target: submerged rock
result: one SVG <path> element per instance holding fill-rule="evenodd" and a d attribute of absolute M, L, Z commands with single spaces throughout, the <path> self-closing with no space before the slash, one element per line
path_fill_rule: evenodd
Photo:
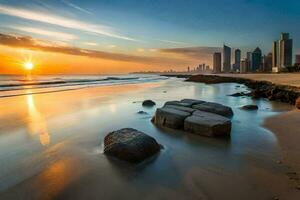
<path fill-rule="evenodd" d="M 208 113 L 213 113 L 227 117 L 229 117 L 233 116 L 233 112 L 231 108 L 227 106 L 225 106 L 221 104 L 210 102 L 204 102 L 206 103 L 198 104 L 191 107 L 193 108 L 201 111 L 210 112 Z"/>
<path fill-rule="evenodd" d="M 156 105 L 156 103 L 154 101 L 150 100 L 146 100 L 144 101 L 143 101 L 142 105 L 148 107 L 152 107 Z"/>
<path fill-rule="evenodd" d="M 247 96 L 251 96 L 251 92 L 245 93 L 247 92 L 239 92 L 235 93 L 227 96 L 238 97 Z"/>
<path fill-rule="evenodd" d="M 258 106 L 256 105 L 245 105 L 241 107 L 241 109 L 248 110 L 258 110 Z"/>
<path fill-rule="evenodd" d="M 230 135 L 231 129 L 231 121 L 227 118 L 216 114 L 204 112 L 205 111 L 197 111 L 193 113 L 193 115 L 186 118 L 184 124 L 184 129 L 185 131 L 200 135 L 205 136 L 211 137 L 216 136 Z"/>
<path fill-rule="evenodd" d="M 140 162 L 149 157 L 155 154 L 160 151 L 160 146 L 155 139 L 142 132 L 131 128 L 123 128 L 125 129 L 118 130 L 110 133 L 105 137 L 104 142 L 104 153 L 122 160 L 135 163 Z"/>
<path fill-rule="evenodd" d="M 148 113 L 144 111 L 138 111 L 137 114 L 140 114 L 147 115 Z"/>

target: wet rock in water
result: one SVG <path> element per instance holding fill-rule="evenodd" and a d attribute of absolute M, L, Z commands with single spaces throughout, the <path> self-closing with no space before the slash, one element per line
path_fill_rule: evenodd
<path fill-rule="evenodd" d="M 242 92 L 238 92 L 230 95 L 227 96 L 237 97 L 250 96 L 251 96 L 251 93 Z"/>
<path fill-rule="evenodd" d="M 165 107 L 157 109 L 153 120 L 156 125 L 164 126 L 175 129 L 183 129 L 184 125 L 184 121 L 187 117 L 191 115 L 191 113 L 189 112 L 187 112 L 173 108 L 165 106 Z"/>
<path fill-rule="evenodd" d="M 190 99 L 186 99 L 181 101 L 170 101 L 165 104 L 164 107 L 157 109 L 155 115 L 152 119 L 152 122 L 160 126 L 164 126 L 175 129 L 180 129 L 192 133 L 204 136 L 214 136 L 229 135 L 231 131 L 231 120 L 227 117 L 233 115 L 232 109 L 229 107 L 220 104 Z M 201 109 L 206 110 L 201 112 Z"/>
<path fill-rule="evenodd" d="M 184 99 L 179 102 L 184 103 L 189 105 L 189 107 L 190 107 L 194 106 L 193 105 L 205 103 L 205 101 L 192 99 Z"/>
<path fill-rule="evenodd" d="M 146 100 L 144 101 L 143 101 L 142 105 L 146 107 L 152 107 L 156 105 L 156 103 L 154 101 L 150 100 Z"/>
<path fill-rule="evenodd" d="M 195 111 L 192 116 L 187 117 L 185 120 L 184 125 L 184 129 L 185 131 L 199 135 L 211 137 L 215 136 L 219 136 L 230 135 L 231 129 L 231 121 L 227 118 L 217 114 L 205 112 L 203 111 Z"/>
<path fill-rule="evenodd" d="M 196 110 L 195 109 L 188 107 L 181 106 L 175 105 L 167 105 L 163 107 L 166 108 L 171 108 L 182 111 L 190 113 L 192 113 Z"/>
<path fill-rule="evenodd" d="M 300 108 L 300 98 L 299 96 L 296 100 L 295 105 L 299 110 Z"/>
<path fill-rule="evenodd" d="M 190 104 L 181 102 L 179 101 L 169 101 L 165 103 L 164 106 L 170 105 L 179 106 L 187 107 L 191 107 Z"/>
<path fill-rule="evenodd" d="M 212 113 L 213 113 L 227 117 L 229 117 L 233 116 L 233 112 L 231 108 L 227 106 L 225 106 L 221 104 L 210 102 L 205 102 L 205 103 L 194 105 L 191 107 L 198 110 L 207 112 Z"/>
<path fill-rule="evenodd" d="M 140 162 L 149 157 L 152 156 L 160 151 L 160 146 L 155 139 L 148 135 L 144 133 L 134 129 L 130 128 L 123 128 L 125 129 L 118 130 L 110 133 L 105 137 L 104 142 L 104 154 L 115 157 L 121 160 L 124 160 L 130 162 L 136 163 Z"/>
<path fill-rule="evenodd" d="M 258 110 L 258 106 L 256 105 L 244 105 L 246 106 L 242 106 L 241 109 L 246 110 Z"/>
<path fill-rule="evenodd" d="M 138 111 L 137 114 L 142 114 L 144 115 L 149 114 L 147 112 L 143 111 Z"/>

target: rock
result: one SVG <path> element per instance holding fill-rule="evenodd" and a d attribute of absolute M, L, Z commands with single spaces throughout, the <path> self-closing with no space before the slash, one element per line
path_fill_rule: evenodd
<path fill-rule="evenodd" d="M 231 108 L 227 106 L 225 106 L 221 104 L 210 102 L 205 102 L 205 103 L 194 105 L 191 107 L 198 110 L 207 112 L 212 113 L 213 113 L 227 117 L 229 117 L 233 116 L 233 112 Z"/>
<path fill-rule="evenodd" d="M 144 101 L 143 101 L 142 105 L 146 107 L 152 107 L 156 105 L 156 103 L 154 101 L 150 100 L 146 100 Z"/>
<path fill-rule="evenodd" d="M 149 157 L 152 156 L 160 151 L 160 146 L 155 139 L 149 136 L 144 133 L 134 129 L 130 128 L 125 128 L 120 130 L 112 132 L 107 135 L 104 140 L 104 154 L 115 157 L 122 160 L 135 163 L 140 162 Z"/>
<path fill-rule="evenodd" d="M 192 116 L 187 117 L 184 122 L 184 130 L 198 135 L 211 137 L 216 136 L 230 135 L 231 129 L 231 122 L 228 118 L 215 114 L 202 111 L 195 111 Z"/>
<path fill-rule="evenodd" d="M 235 93 L 227 96 L 237 97 L 246 96 L 250 96 L 251 94 L 252 93 L 239 92 Z"/>
<path fill-rule="evenodd" d="M 149 114 L 147 112 L 143 111 L 138 111 L 137 114 L 142 114 L 144 115 Z"/>
<path fill-rule="evenodd" d="M 184 119 L 191 115 L 191 113 L 176 109 L 171 107 L 165 106 L 165 107 L 157 109 L 153 120 L 156 125 L 164 126 L 175 129 L 183 129 L 184 125 Z"/>
<path fill-rule="evenodd" d="M 299 110 L 300 108 L 300 98 L 299 96 L 296 100 L 295 105 Z"/>
<path fill-rule="evenodd" d="M 195 109 L 188 107 L 173 105 L 167 105 L 163 107 L 167 108 L 171 108 L 182 111 L 187 112 L 192 114 L 195 110 L 196 111 Z"/>
<path fill-rule="evenodd" d="M 258 110 L 258 106 L 256 105 L 245 105 L 241 107 L 241 109 L 246 110 Z"/>
<path fill-rule="evenodd" d="M 169 105 L 180 106 L 187 107 L 191 107 L 191 105 L 187 103 L 185 103 L 178 101 L 169 101 L 165 103 L 164 106 Z"/>
<path fill-rule="evenodd" d="M 193 105 L 205 103 L 205 101 L 192 99 L 184 99 L 180 101 L 182 103 L 189 104 L 189 107 L 192 107 Z"/>

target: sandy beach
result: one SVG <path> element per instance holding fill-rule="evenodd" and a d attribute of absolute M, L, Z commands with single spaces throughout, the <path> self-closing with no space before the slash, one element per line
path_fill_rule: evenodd
<path fill-rule="evenodd" d="M 239 98 L 226 96 L 235 91 L 248 89 L 236 84 L 225 84 L 207 85 L 199 83 L 183 82 L 183 79 L 171 78 L 158 82 L 95 87 L 54 93 L 34 94 L 0 99 L 1 114 L 0 157 L 1 162 L 0 187 L 0 199 L 138 199 L 142 198 L 149 199 L 268 199 L 276 198 L 285 199 L 298 199 L 300 192 L 287 174 L 290 170 L 284 165 L 278 164 L 278 160 L 283 160 L 279 141 L 274 134 L 263 127 L 264 120 L 270 117 L 278 117 L 280 113 L 285 113 L 293 108 L 291 105 L 248 98 Z M 169 100 L 178 100 L 183 98 L 192 98 L 218 102 L 232 107 L 235 114 L 232 120 L 233 126 L 231 137 L 227 139 L 206 138 L 181 132 L 158 128 L 150 122 L 156 108 L 143 108 L 140 103 L 146 99 L 153 99 L 159 107 Z M 109 158 L 102 153 L 103 139 L 108 132 L 126 127 L 132 127 L 144 132 L 155 138 L 165 148 L 153 159 L 140 165 L 130 165 Z M 240 106 L 252 103 L 259 105 L 259 111 L 246 111 L 239 109 Z M 139 110 L 147 111 L 147 115 L 136 114 Z"/>
<path fill-rule="evenodd" d="M 262 74 L 256 73 L 258 74 L 217 74 L 221 76 L 238 77 L 245 78 L 260 81 L 266 81 L 266 80 L 276 84 L 284 85 L 288 85 L 293 86 L 300 87 L 300 73 L 290 73 L 272 74 Z"/>

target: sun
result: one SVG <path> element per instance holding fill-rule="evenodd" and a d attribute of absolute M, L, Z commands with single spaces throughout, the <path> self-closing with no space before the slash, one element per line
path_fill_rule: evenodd
<path fill-rule="evenodd" d="M 24 68 L 27 70 L 32 70 L 34 66 L 32 62 L 29 61 L 24 63 Z"/>

